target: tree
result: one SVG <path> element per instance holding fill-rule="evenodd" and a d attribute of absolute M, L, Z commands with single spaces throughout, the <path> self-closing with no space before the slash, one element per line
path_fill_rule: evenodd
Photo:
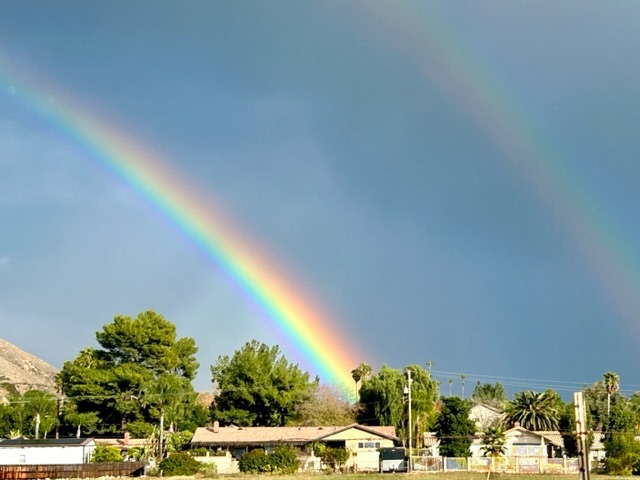
<path fill-rule="evenodd" d="M 449 378 L 448 381 L 448 396 L 451 397 L 452 395 L 452 388 L 454 381 L 452 378 Z"/>
<path fill-rule="evenodd" d="M 168 415 L 172 425 L 170 431 L 174 430 L 174 425 L 178 418 L 181 412 L 179 407 L 183 404 L 185 395 L 191 394 L 195 397 L 187 380 L 168 373 L 163 373 L 147 382 L 143 387 L 141 393 L 143 405 L 151 407 L 153 412 L 159 417 L 159 439 L 158 446 L 159 458 L 163 458 L 164 451 L 163 446 L 165 415 Z"/>
<path fill-rule="evenodd" d="M 491 461 L 487 478 L 488 479 L 494 467 L 495 459 L 501 457 L 506 452 L 506 436 L 504 430 L 498 426 L 487 427 L 482 438 L 483 445 L 481 449 L 486 457 L 491 457 Z"/>
<path fill-rule="evenodd" d="M 360 391 L 360 409 L 357 415 L 359 422 L 366 425 L 383 425 L 394 426 L 400 431 L 403 438 L 408 437 L 408 431 L 411 427 L 414 438 L 421 439 L 423 433 L 430 425 L 435 415 L 435 403 L 438 397 L 438 382 L 432 379 L 428 371 L 418 365 L 409 365 L 403 370 L 393 369 L 383 365 L 378 373 L 362 383 Z M 402 371 L 411 370 L 412 374 L 411 394 L 412 426 L 407 424 L 408 418 L 407 411 L 408 405 L 403 402 L 403 394 L 407 381 Z"/>
<path fill-rule="evenodd" d="M 43 428 L 45 434 L 53 428 L 57 422 L 57 398 L 51 393 L 35 389 L 25 392 L 22 398 L 25 406 L 25 411 L 32 417 L 35 435 L 35 439 L 40 439 L 39 435 L 41 426 L 47 428 Z"/>
<path fill-rule="evenodd" d="M 604 436 L 605 446 L 607 441 L 611 439 L 615 436 L 622 433 L 633 434 L 636 432 L 636 419 L 630 403 L 626 398 L 620 395 L 616 395 L 612 400 L 609 413 L 607 417 L 607 423 L 604 430 L 605 434 Z"/>
<path fill-rule="evenodd" d="M 466 457 L 470 456 L 470 452 L 469 448 L 472 442 L 475 432 L 475 423 L 469 418 L 470 408 L 469 402 L 457 397 L 447 397 L 441 399 L 442 403 L 441 409 L 435 423 L 434 429 L 436 433 L 436 437 L 440 440 L 440 455 L 450 457 Z"/>
<path fill-rule="evenodd" d="M 304 426 L 349 425 L 356 422 L 355 413 L 355 408 L 348 401 L 345 394 L 342 393 L 335 387 L 324 385 L 313 384 L 307 397 L 304 401 L 297 405 L 296 409 L 294 425 Z"/>
<path fill-rule="evenodd" d="M 605 469 L 608 474 L 613 475 L 628 476 L 640 470 L 640 443 L 635 438 L 633 434 L 626 433 L 613 436 L 612 438 L 605 442 L 605 450 L 606 454 L 605 461 Z"/>
<path fill-rule="evenodd" d="M 23 397 L 17 392 L 9 394 L 6 403 L 0 402 L 0 417 L 3 421 L 0 425 L 0 435 L 4 438 L 11 438 L 22 437 L 23 433 L 29 431 L 29 422 L 30 420 Z"/>
<path fill-rule="evenodd" d="M 608 396 L 604 381 L 602 380 L 596 382 L 590 386 L 583 389 L 584 396 L 587 410 L 587 424 L 588 428 L 598 432 L 605 430 L 608 422 Z"/>
<path fill-rule="evenodd" d="M 489 406 L 497 409 L 502 410 L 507 400 L 507 395 L 501 383 L 490 384 L 486 383 L 482 384 L 478 381 L 472 394 L 471 398 L 475 403 Z"/>
<path fill-rule="evenodd" d="M 145 409 L 140 402 L 143 387 L 163 375 L 169 375 L 183 382 L 185 392 L 183 403 L 193 403 L 191 382 L 199 366 L 194 357 L 197 351 L 194 340 L 190 338 L 176 338 L 176 326 L 154 311 L 146 311 L 139 314 L 136 318 L 120 315 L 96 333 L 96 339 L 101 348 L 84 348 L 73 361 L 66 362 L 57 377 L 59 387 L 74 411 L 79 414 L 95 413 L 99 421 L 84 424 L 86 429 L 95 429 L 90 433 L 113 433 L 130 430 L 128 425 L 134 425 L 139 432 L 151 430 L 154 416 L 150 406 Z"/>
<path fill-rule="evenodd" d="M 614 372 L 610 371 L 603 374 L 604 378 L 605 387 L 607 394 L 607 415 L 609 415 L 611 406 L 611 396 L 619 391 L 619 376 Z"/>
<path fill-rule="evenodd" d="M 559 414 L 557 398 L 553 391 L 548 390 L 544 392 L 539 393 L 532 391 L 525 391 L 514 394 L 514 400 L 507 404 L 505 414 L 505 421 L 508 426 L 512 427 L 517 423 L 524 428 L 533 431 L 542 431 L 557 430 Z"/>
<path fill-rule="evenodd" d="M 466 376 L 465 374 L 461 374 L 460 376 L 461 380 L 461 398 L 464 399 L 464 389 Z"/>
<path fill-rule="evenodd" d="M 380 371 L 362 384 L 360 391 L 360 400 L 361 408 L 358 414 L 358 421 L 363 424 L 368 425 L 386 425 L 401 428 L 404 414 L 403 395 L 403 390 L 406 383 L 404 376 L 400 370 L 391 368 L 383 364 Z"/>
<path fill-rule="evenodd" d="M 282 426 L 294 420 L 298 406 L 308 395 L 312 385 L 309 380 L 309 374 L 300 370 L 298 366 L 290 363 L 281 354 L 278 346 L 271 347 L 254 340 L 247 343 L 231 357 L 221 355 L 215 365 L 211 367 L 212 379 L 217 391 L 212 409 L 212 417 L 222 423 L 246 426 Z"/>
<path fill-rule="evenodd" d="M 92 431 L 99 420 L 97 412 L 86 412 L 82 413 L 78 412 L 74 405 L 64 413 L 64 419 L 71 425 L 76 427 L 76 438 L 80 438 L 82 433 L 82 427 L 85 426 L 88 431 Z"/>
<path fill-rule="evenodd" d="M 352 377 L 355 383 L 355 403 L 358 403 L 358 384 L 363 378 L 365 379 L 369 378 L 372 372 L 371 366 L 365 363 L 360 363 L 352 372 Z"/>
<path fill-rule="evenodd" d="M 419 365 L 415 364 L 405 367 L 405 371 L 410 370 L 412 379 L 411 386 L 411 397 L 412 425 L 408 427 L 412 429 L 412 436 L 417 442 L 417 447 L 422 447 L 425 432 L 429 429 L 435 418 L 436 414 L 435 406 L 439 396 L 439 383 L 431 377 L 430 373 Z"/>

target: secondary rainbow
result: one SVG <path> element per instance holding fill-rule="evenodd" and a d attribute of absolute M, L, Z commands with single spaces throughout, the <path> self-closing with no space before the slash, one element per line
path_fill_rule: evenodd
<path fill-rule="evenodd" d="M 26 80 L 24 73 L 20 77 L 7 58 L 0 55 L 0 85 L 10 94 L 29 104 L 88 150 L 94 157 L 152 204 L 207 255 L 215 264 L 221 267 L 268 316 L 274 324 L 299 350 L 298 354 L 314 367 L 322 382 L 340 385 L 351 392 L 353 387 L 351 372 L 362 360 L 354 345 L 346 345 L 337 334 L 340 330 L 331 316 L 318 305 L 309 300 L 309 295 L 301 290 L 285 271 L 264 252 L 212 203 L 210 194 L 199 193 L 155 153 L 129 136 L 124 132 L 99 119 L 94 110 L 79 106 L 58 88 L 39 86 L 32 79 Z"/>
<path fill-rule="evenodd" d="M 498 153 L 495 158 L 514 174 L 514 180 L 528 187 L 546 213 L 565 234 L 591 275 L 595 283 L 618 316 L 635 335 L 640 335 L 640 273 L 633 266 L 638 264 L 636 256 L 624 238 L 618 233 L 606 214 L 578 180 L 558 146 L 551 143 L 543 125 L 538 122 L 532 112 L 526 111 L 515 96 L 510 93 L 504 76 L 499 76 L 477 60 L 464 40 L 463 33 L 455 33 L 438 10 L 436 3 L 406 2 L 367 2 L 358 12 L 357 21 L 366 25 L 383 44 L 409 58 L 426 81 L 437 88 L 466 114 L 494 145 Z"/>

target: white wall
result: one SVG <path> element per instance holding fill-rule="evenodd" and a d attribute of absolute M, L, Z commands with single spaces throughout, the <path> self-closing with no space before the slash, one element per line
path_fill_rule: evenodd
<path fill-rule="evenodd" d="M 67 464 L 88 463 L 91 457 L 92 452 L 95 447 L 94 445 L 89 445 L 85 446 L 58 446 L 36 447 L 30 446 L 0 447 L 0 464 L 5 465 L 30 464 Z"/>

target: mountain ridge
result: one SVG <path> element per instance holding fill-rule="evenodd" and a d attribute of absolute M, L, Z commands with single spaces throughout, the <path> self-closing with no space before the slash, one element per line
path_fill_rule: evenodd
<path fill-rule="evenodd" d="M 34 355 L 23 350 L 11 343 L 1 338 L 0 339 L 0 396 L 5 398 L 8 394 L 15 393 L 23 393 L 28 390 L 35 388 L 55 393 L 55 376 L 59 373 L 57 369 L 45 361 Z"/>

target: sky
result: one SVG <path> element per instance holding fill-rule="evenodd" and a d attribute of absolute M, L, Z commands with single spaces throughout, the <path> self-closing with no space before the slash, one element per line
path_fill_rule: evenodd
<path fill-rule="evenodd" d="M 335 340 L 314 345 L 326 360 L 346 349 L 354 362 L 398 368 L 429 362 L 445 393 L 449 377 L 458 393 L 465 374 L 468 392 L 477 381 L 503 383 L 510 392 L 554 388 L 565 396 L 612 370 L 620 375 L 623 394 L 640 390 L 640 364 L 636 346 L 640 340 L 640 183 L 639 2 L 564 1 L 481 1 L 273 0 L 50 2 L 0 0 L 0 337 L 60 368 L 87 346 L 97 347 L 94 334 L 119 314 L 134 316 L 150 308 L 176 324 L 178 336 L 193 336 L 199 348 L 197 390 L 211 390 L 210 366 L 252 339 L 280 347 L 285 357 L 315 375 L 321 370 L 305 345 L 282 326 L 220 259 L 209 253 L 179 221 L 186 210 L 171 214 L 122 173 L 133 146 L 105 156 L 94 133 L 106 127 L 145 154 L 149 172 L 164 168 L 202 207 L 204 217 L 214 210 L 269 262 L 272 271 L 285 272 L 295 294 L 323 312 L 322 323 Z M 79 133 L 91 121 L 103 126 Z"/>

